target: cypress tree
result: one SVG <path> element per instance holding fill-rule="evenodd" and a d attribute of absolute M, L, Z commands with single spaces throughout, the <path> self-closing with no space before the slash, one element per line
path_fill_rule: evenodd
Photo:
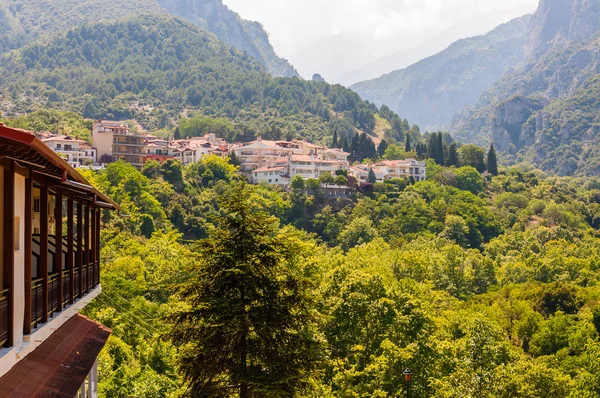
<path fill-rule="evenodd" d="M 444 159 L 444 150 L 442 133 L 440 131 L 437 135 L 437 152 L 436 163 L 443 166 L 445 164 Z"/>
<path fill-rule="evenodd" d="M 332 148 L 338 148 L 338 138 L 337 131 L 335 131 L 333 137 L 332 144 Z"/>
<path fill-rule="evenodd" d="M 350 147 L 346 138 L 343 138 L 342 148 L 344 152 L 349 153 L 351 152 Z"/>
<path fill-rule="evenodd" d="M 493 143 L 491 143 L 487 158 L 487 169 L 490 174 L 497 177 L 498 173 L 497 156 L 495 150 Z"/>
<path fill-rule="evenodd" d="M 379 145 L 378 148 L 378 153 L 379 157 L 383 157 L 388 146 L 387 142 L 384 140 L 382 140 Z"/>
<path fill-rule="evenodd" d="M 359 161 L 359 135 L 357 132 L 354 136 L 350 145 L 350 159 L 352 162 Z"/>
<path fill-rule="evenodd" d="M 179 127 L 177 126 L 174 131 L 174 140 L 179 140 L 181 139 L 181 135 Z"/>
<path fill-rule="evenodd" d="M 428 147 L 427 157 L 434 160 L 437 164 L 438 154 L 437 156 L 438 150 L 437 146 L 438 146 L 437 134 L 433 133 L 429 136 Z"/>
<path fill-rule="evenodd" d="M 450 145 L 448 152 L 448 156 L 446 160 L 446 166 L 450 167 L 453 166 L 458 167 L 459 164 L 458 159 L 457 145 L 454 143 Z"/>
<path fill-rule="evenodd" d="M 405 146 L 405 151 L 410 153 L 411 149 L 410 134 L 407 133 L 406 137 Z"/>

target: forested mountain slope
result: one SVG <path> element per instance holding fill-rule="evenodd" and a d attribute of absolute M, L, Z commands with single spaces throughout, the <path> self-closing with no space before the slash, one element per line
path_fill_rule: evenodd
<path fill-rule="evenodd" d="M 149 15 L 130 20 L 86 25 L 50 39 L 33 43 L 22 49 L 0 56 L 1 109 L 7 114 L 25 113 L 43 106 L 77 111 L 91 118 L 137 119 L 149 128 L 171 127 L 183 115 L 193 113 L 226 118 L 241 125 L 232 139 L 252 138 L 259 134 L 274 139 L 302 137 L 317 142 L 339 130 L 338 137 L 350 140 L 356 128 L 369 133 L 374 130 L 377 110 L 374 106 L 362 101 L 357 94 L 341 86 L 334 86 L 321 82 L 308 82 L 295 78 L 274 78 L 253 58 L 232 48 L 213 35 L 177 17 Z M 397 123 L 400 136 L 406 123 Z M 386 112 L 386 117 L 391 120 L 392 115 Z"/>
<path fill-rule="evenodd" d="M 384 104 L 388 106 L 424 128 L 435 127 L 441 128 L 449 124 L 455 114 L 465 107 L 476 104 L 482 93 L 489 88 L 509 69 L 517 66 L 523 61 L 529 16 L 525 16 L 498 27 L 486 35 L 460 40 L 450 46 L 445 50 L 404 69 L 393 72 L 376 79 L 355 84 L 350 87 L 364 98 L 378 105 Z"/>
<path fill-rule="evenodd" d="M 113 21 L 138 16 L 144 14 L 164 15 L 170 12 L 190 21 L 215 34 L 222 40 L 240 50 L 247 52 L 264 66 L 275 76 L 297 76 L 296 70 L 289 63 L 276 55 L 269 41 L 268 36 L 260 24 L 242 19 L 223 4 L 221 0 L 9 0 L 0 0 L 0 52 L 21 47 L 41 37 L 50 37 L 55 34 L 88 23 Z"/>
<path fill-rule="evenodd" d="M 241 19 L 238 14 L 229 9 L 221 0 L 158 0 L 159 4 L 174 14 L 190 21 L 214 33 L 222 40 L 240 50 L 245 51 L 261 63 L 273 76 L 295 77 L 299 76 L 295 69 L 285 60 L 276 56 L 267 34 L 260 23 Z"/>
<path fill-rule="evenodd" d="M 598 123 L 600 88 L 598 82 L 600 70 L 600 41 L 596 35 L 600 28 L 600 8 L 598 2 L 571 0 L 542 0 L 529 28 L 528 58 L 525 66 L 506 76 L 484 95 L 476 107 L 464 111 L 455 119 L 451 131 L 461 139 L 482 144 L 492 140 L 500 150 L 508 154 L 507 160 L 527 160 L 539 165 L 544 169 L 561 175 L 584 174 L 597 174 L 600 170 L 598 155 L 600 147 L 600 131 Z"/>

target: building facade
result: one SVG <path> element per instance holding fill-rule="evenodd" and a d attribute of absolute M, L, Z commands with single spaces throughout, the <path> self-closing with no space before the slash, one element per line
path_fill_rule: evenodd
<path fill-rule="evenodd" d="M 400 178 L 408 179 L 412 178 L 416 181 L 424 181 L 426 178 L 426 163 L 413 159 L 407 159 L 405 160 L 383 161 L 372 165 L 362 164 L 352 166 L 349 170 L 349 175 L 353 176 L 359 183 L 363 183 L 367 182 L 371 169 L 376 176 L 376 182 L 384 182 L 388 180 Z"/>
<path fill-rule="evenodd" d="M 74 168 L 87 167 L 97 163 L 96 149 L 91 147 L 86 141 L 73 138 L 69 136 L 62 136 L 58 135 L 42 139 L 42 142 L 59 155 Z"/>
<path fill-rule="evenodd" d="M 90 185 L 73 167 L 31 133 L 22 130 L 10 129 L 0 124 L 0 234 L 0 377 L 0 391 L 2 396 L 53 397 L 73 397 L 84 391 L 87 397 L 97 397 L 97 372 L 96 359 L 111 331 L 79 314 L 80 310 L 100 294 L 100 238 L 101 210 L 119 210 L 117 205 Z"/>
<path fill-rule="evenodd" d="M 128 127 L 121 124 L 120 122 L 100 120 L 93 125 L 92 134 L 93 145 L 97 151 L 98 162 L 103 163 L 103 159 L 118 160 L 123 160 L 139 168 L 143 167 L 145 153 L 144 151 L 146 135 L 132 133 Z"/>

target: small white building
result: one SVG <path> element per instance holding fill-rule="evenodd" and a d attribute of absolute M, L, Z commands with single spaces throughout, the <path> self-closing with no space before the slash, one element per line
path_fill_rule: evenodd
<path fill-rule="evenodd" d="M 74 168 L 79 168 L 85 166 L 90 166 L 97 163 L 97 153 L 96 149 L 91 147 L 86 141 L 77 139 L 69 136 L 63 136 L 57 135 L 42 139 L 42 142 L 45 144 L 56 153 L 60 155 L 68 164 Z"/>
<path fill-rule="evenodd" d="M 355 178 L 360 183 L 367 182 L 370 170 L 373 170 L 376 177 L 376 182 L 384 182 L 391 179 L 401 178 L 408 179 L 412 178 L 416 181 L 424 181 L 426 178 L 426 163 L 413 159 L 407 159 L 405 160 L 384 161 L 371 165 L 361 164 L 350 167 L 349 174 Z"/>
<path fill-rule="evenodd" d="M 276 185 L 285 186 L 289 185 L 291 180 L 288 174 L 288 168 L 285 166 L 279 166 L 275 167 L 269 167 L 261 168 L 257 169 L 252 172 L 252 182 L 256 184 L 265 183 L 271 185 Z"/>

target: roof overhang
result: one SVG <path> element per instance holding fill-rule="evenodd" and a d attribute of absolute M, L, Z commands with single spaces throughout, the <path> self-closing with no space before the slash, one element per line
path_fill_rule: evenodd
<path fill-rule="evenodd" d="M 80 190 L 88 193 L 103 202 L 110 204 L 111 208 L 120 211 L 119 205 L 110 198 L 95 188 L 78 172 L 57 154 L 39 139 L 31 132 L 25 130 L 9 128 L 0 123 L 0 158 L 12 160 L 22 167 L 57 180 L 61 184 L 71 188 Z"/>

